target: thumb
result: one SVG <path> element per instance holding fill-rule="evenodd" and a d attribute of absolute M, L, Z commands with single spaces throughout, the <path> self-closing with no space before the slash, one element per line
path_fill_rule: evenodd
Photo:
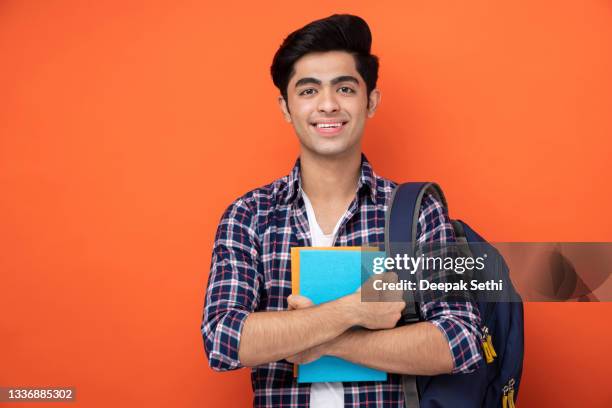
<path fill-rule="evenodd" d="M 287 299 L 288 303 L 288 304 L 291 309 L 297 309 L 309 307 L 314 305 L 314 303 L 308 298 L 304 296 L 291 294 Z"/>

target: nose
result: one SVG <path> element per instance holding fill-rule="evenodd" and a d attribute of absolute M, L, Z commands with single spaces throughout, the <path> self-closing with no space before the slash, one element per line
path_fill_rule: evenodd
<path fill-rule="evenodd" d="M 339 106 L 336 99 L 336 95 L 334 91 L 329 89 L 321 90 L 320 95 L 318 107 L 319 112 L 333 113 L 339 110 Z"/>

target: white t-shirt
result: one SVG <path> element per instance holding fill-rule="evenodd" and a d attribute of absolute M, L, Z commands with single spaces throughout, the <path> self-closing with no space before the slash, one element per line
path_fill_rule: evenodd
<path fill-rule="evenodd" d="M 321 383 L 311 383 L 310 400 L 310 408 L 344 408 L 344 391 L 342 382 L 321 382 Z M 324 234 L 316 220 L 313 206 L 303 190 L 301 192 L 304 200 L 312 238 L 312 246 L 332 246 L 335 236 L 340 225 L 341 217 L 338 221 L 332 233 L 327 235 Z"/>

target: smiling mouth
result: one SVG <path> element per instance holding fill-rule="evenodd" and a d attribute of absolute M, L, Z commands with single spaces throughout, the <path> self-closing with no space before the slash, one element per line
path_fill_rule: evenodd
<path fill-rule="evenodd" d="M 315 122 L 310 125 L 320 134 L 327 136 L 334 135 L 341 132 L 348 121 L 337 121 L 333 122 L 330 121 L 326 122 Z"/>
<path fill-rule="evenodd" d="M 318 128 L 337 128 L 342 126 L 348 122 L 346 121 L 339 121 L 335 122 L 316 122 L 310 124 Z"/>

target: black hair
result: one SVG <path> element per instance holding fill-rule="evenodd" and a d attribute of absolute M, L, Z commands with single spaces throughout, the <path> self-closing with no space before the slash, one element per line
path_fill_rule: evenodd
<path fill-rule="evenodd" d="M 372 37 L 369 27 L 365 20 L 358 16 L 347 14 L 335 14 L 328 17 L 314 21 L 293 32 L 286 37 L 274 56 L 271 68 L 271 73 L 274 84 L 280 91 L 283 98 L 287 101 L 287 89 L 289 81 L 294 73 L 294 63 L 300 58 L 309 52 L 346 51 L 354 56 L 356 68 L 366 84 L 368 99 L 371 91 L 376 87 L 379 66 L 378 57 L 370 53 Z"/>

